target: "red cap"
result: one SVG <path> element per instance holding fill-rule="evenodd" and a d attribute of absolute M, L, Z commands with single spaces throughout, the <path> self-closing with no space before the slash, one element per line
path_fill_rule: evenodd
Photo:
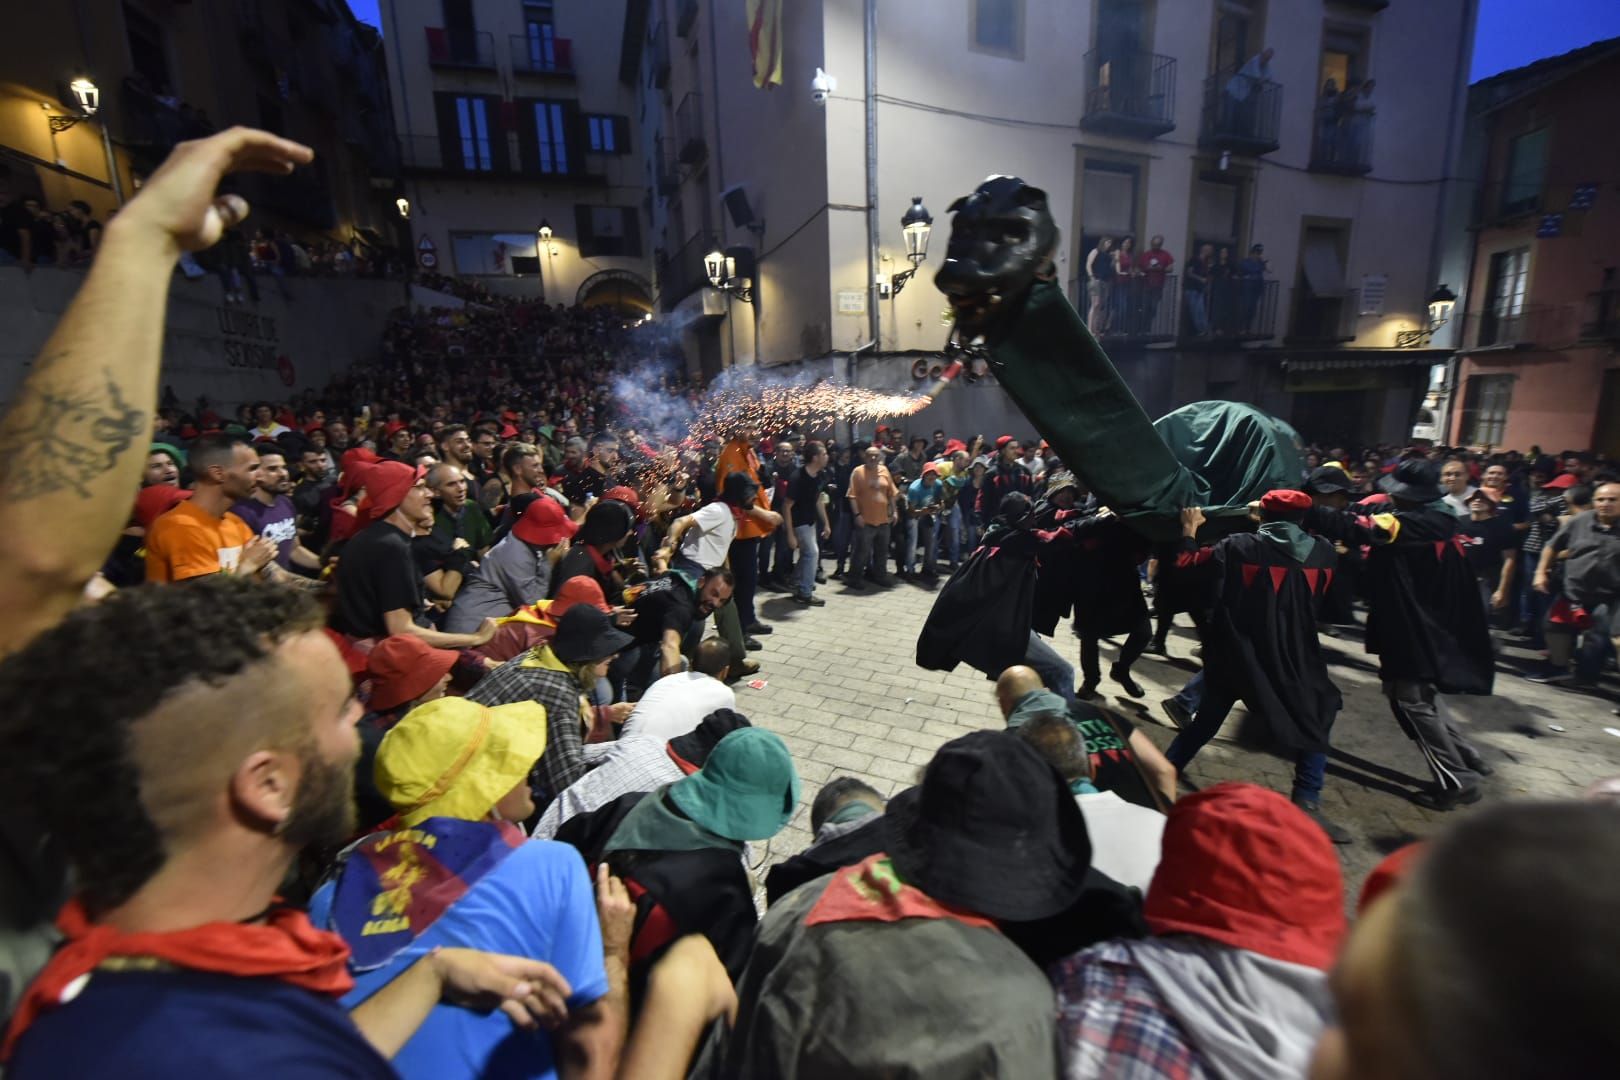
<path fill-rule="evenodd" d="M 515 439 L 519 434 L 518 429 L 509 423 L 503 426 L 499 433 L 499 437 L 503 439 Z"/>
<path fill-rule="evenodd" d="M 631 487 L 627 485 L 619 485 L 605 490 L 602 499 L 613 500 L 625 503 L 635 511 L 639 518 L 641 502 L 639 494 Z"/>
<path fill-rule="evenodd" d="M 149 529 L 157 518 L 192 496 L 194 492 L 172 485 L 160 484 L 142 488 L 135 500 L 132 516 L 142 528 Z"/>
<path fill-rule="evenodd" d="M 605 613 L 611 612 L 611 608 L 606 602 L 604 593 L 599 583 L 591 576 L 582 574 L 568 579 L 561 585 L 547 612 L 548 616 L 553 619 L 559 619 L 570 608 L 577 604 L 583 603 L 592 606 Z"/>
<path fill-rule="evenodd" d="M 579 523 L 572 521 L 554 498 L 542 495 L 529 505 L 512 529 L 513 535 L 527 543 L 543 547 L 550 546 L 575 535 L 579 528 Z"/>
<path fill-rule="evenodd" d="M 304 425 L 303 430 L 306 434 L 311 434 L 324 431 L 325 425 L 320 422 L 311 422 Z"/>
<path fill-rule="evenodd" d="M 1364 881 L 1357 905 L 1357 915 L 1364 914 L 1373 901 L 1409 875 L 1418 855 L 1424 850 L 1425 844 L 1420 841 L 1415 841 L 1395 850 L 1376 865 Z"/>
<path fill-rule="evenodd" d="M 1564 473 L 1542 484 L 1542 488 L 1561 490 L 1567 489 L 1579 483 L 1579 478 L 1570 473 Z"/>
<path fill-rule="evenodd" d="M 1014 437 L 1009 434 L 1005 434 L 998 437 L 994 443 L 998 451 L 1014 440 Z"/>
<path fill-rule="evenodd" d="M 965 452 L 967 448 L 965 443 L 958 439 L 949 439 L 945 445 L 945 453 L 949 455 L 958 452 Z"/>
<path fill-rule="evenodd" d="M 385 437 L 390 437 L 395 433 L 401 430 L 407 429 L 409 427 L 404 421 L 396 420 L 385 424 L 383 429 Z"/>
<path fill-rule="evenodd" d="M 351 493 L 364 485 L 364 476 L 369 467 L 381 461 L 376 453 L 364 446 L 346 450 L 340 457 L 340 470 L 342 485 L 345 492 Z"/>
<path fill-rule="evenodd" d="M 423 466 L 411 466 L 401 462 L 381 461 L 371 466 L 363 473 L 368 505 L 363 515 L 368 523 L 385 517 L 399 507 L 406 495 L 427 472 Z"/>
<path fill-rule="evenodd" d="M 925 476 L 930 474 L 937 475 L 939 471 L 938 466 L 935 462 L 929 461 L 924 464 L 921 469 L 921 475 Z"/>
<path fill-rule="evenodd" d="M 369 704 L 374 711 L 385 711 L 419 698 L 433 687 L 453 666 L 458 658 L 455 651 L 433 647 L 414 635 L 392 635 L 378 642 L 368 655 L 366 666 L 373 682 Z"/>
<path fill-rule="evenodd" d="M 1161 845 L 1162 856 L 1143 905 L 1144 920 L 1155 934 L 1188 933 L 1279 960 L 1325 970 L 1331 968 L 1346 930 L 1341 869 L 1332 843 L 1319 826 L 1281 794 L 1249 783 L 1223 782 L 1176 801 L 1167 818 Z"/>
<path fill-rule="evenodd" d="M 1260 501 L 1261 509 L 1265 511 L 1286 513 L 1306 511 L 1312 507 L 1312 501 L 1309 495 L 1302 491 L 1286 489 L 1275 489 L 1264 494 Z"/>

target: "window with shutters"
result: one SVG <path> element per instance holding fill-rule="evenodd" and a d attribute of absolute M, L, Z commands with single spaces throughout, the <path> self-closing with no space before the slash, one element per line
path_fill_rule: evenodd
<path fill-rule="evenodd" d="M 1543 186 L 1545 185 L 1550 129 L 1544 128 L 1518 136 L 1511 141 L 1502 193 L 1501 215 L 1510 216 L 1533 212 L 1541 208 Z"/>
<path fill-rule="evenodd" d="M 628 122 L 627 117 L 612 115 L 588 115 L 586 119 L 589 152 L 595 153 L 623 155 L 629 153 Z"/>
<path fill-rule="evenodd" d="M 456 135 L 459 145 L 459 158 L 462 168 L 468 171 L 492 171 L 494 160 L 490 118 L 487 103 L 482 97 L 455 97 L 455 110 L 457 129 Z"/>
<path fill-rule="evenodd" d="M 534 126 L 538 151 L 538 167 L 540 172 L 550 174 L 567 174 L 571 169 L 566 121 L 566 110 L 564 104 L 559 102 L 540 101 L 533 105 Z"/>
<path fill-rule="evenodd" d="M 1461 421 L 1461 439 L 1464 444 L 1494 446 L 1501 445 L 1510 406 L 1515 375 L 1510 374 L 1474 375 L 1466 380 Z"/>

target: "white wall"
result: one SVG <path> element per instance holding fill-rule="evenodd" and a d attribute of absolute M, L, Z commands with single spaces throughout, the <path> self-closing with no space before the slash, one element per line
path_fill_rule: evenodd
<path fill-rule="evenodd" d="M 184 401 L 204 394 L 214 403 L 230 406 L 259 399 L 281 400 L 304 388 L 320 389 L 355 360 L 376 355 L 389 313 L 406 302 L 401 281 L 294 279 L 287 281 L 285 299 L 270 278 L 258 278 L 261 302 L 225 305 L 219 279 L 214 275 L 191 281 L 176 273 L 169 292 L 161 384 L 172 387 Z M 84 278 L 83 273 L 41 268 L 28 275 L 16 267 L 0 269 L 0 368 L 0 399 L 9 400 Z M 294 378 L 290 385 L 282 378 L 282 357 L 290 364 Z M 119 358 L 110 354 L 106 361 L 115 367 Z"/>

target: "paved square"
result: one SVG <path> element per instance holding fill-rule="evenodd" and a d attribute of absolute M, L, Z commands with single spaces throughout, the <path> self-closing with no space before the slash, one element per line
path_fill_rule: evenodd
<path fill-rule="evenodd" d="M 808 805 L 825 781 L 841 773 L 860 776 L 887 795 L 911 785 L 939 745 L 970 731 L 1001 726 L 990 680 L 963 665 L 947 674 L 916 667 L 914 645 L 935 593 L 912 583 L 852 593 L 836 580 L 818 588 L 827 606 L 803 609 L 784 595 L 761 591 L 757 610 L 776 631 L 761 639 L 762 691 L 737 683 L 738 708 L 755 723 L 780 733 L 792 751 L 804 786 L 803 806 L 764 856 L 769 865 L 809 844 Z M 1592 780 L 1620 773 L 1620 734 L 1620 718 L 1611 713 L 1616 694 L 1598 698 L 1530 683 L 1510 672 L 1530 661 L 1531 653 L 1507 648 L 1500 664 L 1495 697 L 1448 697 L 1456 721 L 1496 768 L 1480 806 L 1502 798 L 1575 797 Z M 1357 635 L 1322 639 L 1346 704 L 1335 726 L 1323 811 L 1354 834 L 1355 842 L 1339 848 L 1351 897 L 1381 855 L 1412 839 L 1430 835 L 1449 814 L 1434 814 L 1411 803 L 1401 794 L 1429 781 L 1422 756 L 1400 731 L 1379 689 L 1375 666 Z M 1108 703 L 1132 717 L 1162 749 L 1175 734 L 1157 705 L 1197 669 L 1190 652 L 1197 642 L 1184 616 L 1171 638 L 1171 661 L 1146 656 L 1134 669 L 1148 696 L 1135 702 L 1104 678 Z M 1189 768 L 1190 781 L 1200 786 L 1228 779 L 1250 780 L 1288 793 L 1292 763 L 1238 741 L 1247 717 L 1241 705 Z M 1064 622 L 1052 643 L 1078 667 L 1078 643 Z M 1113 652 L 1105 643 L 1104 672 Z"/>

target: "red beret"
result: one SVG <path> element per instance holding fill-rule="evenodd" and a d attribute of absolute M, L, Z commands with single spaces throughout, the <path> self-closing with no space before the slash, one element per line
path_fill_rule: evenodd
<path fill-rule="evenodd" d="M 1262 510 L 1276 512 L 1299 512 L 1310 509 L 1312 501 L 1308 494 L 1298 490 L 1278 489 L 1267 492 L 1260 500 Z"/>
<path fill-rule="evenodd" d="M 1013 436 L 1004 434 L 1000 436 L 996 439 L 995 445 L 998 450 L 1003 448 L 1009 443 L 1013 441 Z"/>

